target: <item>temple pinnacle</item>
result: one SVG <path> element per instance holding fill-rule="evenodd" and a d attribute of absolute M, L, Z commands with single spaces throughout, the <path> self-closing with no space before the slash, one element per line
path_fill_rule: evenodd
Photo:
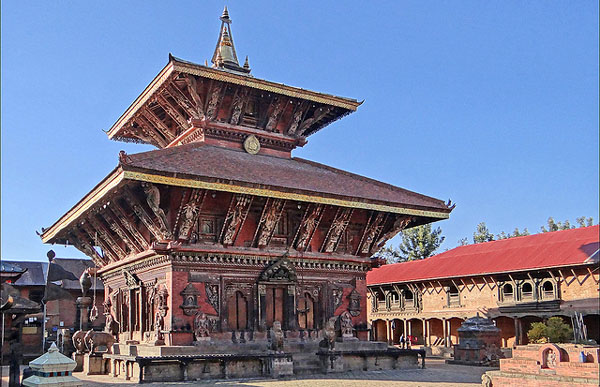
<path fill-rule="evenodd" d="M 213 67 L 224 70 L 244 74 L 250 74 L 250 69 L 248 64 L 241 67 L 238 61 L 232 34 L 231 29 L 232 20 L 230 19 L 227 7 L 225 7 L 220 18 L 221 24 L 217 44 L 211 60 Z"/>

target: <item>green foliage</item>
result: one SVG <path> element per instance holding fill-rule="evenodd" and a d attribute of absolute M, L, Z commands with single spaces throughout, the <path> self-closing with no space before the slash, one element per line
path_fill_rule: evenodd
<path fill-rule="evenodd" d="M 494 240 L 494 236 L 488 229 L 485 223 L 486 222 L 482 222 L 477 225 L 477 230 L 473 234 L 473 243 L 477 244 L 478 243 L 486 242 Z"/>
<path fill-rule="evenodd" d="M 573 336 L 573 332 L 569 324 L 565 323 L 563 319 L 559 317 L 552 317 L 547 320 L 546 324 L 547 328 L 547 336 L 550 342 L 555 343 L 567 342 L 571 340 Z"/>
<path fill-rule="evenodd" d="M 560 343 L 569 342 L 573 336 L 572 328 L 559 317 L 551 317 L 545 323 L 537 322 L 531 324 L 531 328 L 527 333 L 530 342 L 535 343 L 545 343 L 549 342 L 556 343 Z"/>
<path fill-rule="evenodd" d="M 531 324 L 531 328 L 527 333 L 528 338 L 530 343 L 544 343 L 548 342 L 546 331 L 547 331 L 547 325 L 541 322 L 535 322 Z"/>
<path fill-rule="evenodd" d="M 405 230 L 401 233 L 402 240 L 398 248 L 390 247 L 385 247 L 378 252 L 376 256 L 386 259 L 388 263 L 402 262 L 427 258 L 432 255 L 440 246 L 444 242 L 445 237 L 441 235 L 442 231 L 441 228 L 432 229 L 431 223 Z"/>
<path fill-rule="evenodd" d="M 588 227 L 593 225 L 593 218 L 591 217 L 585 218 L 587 217 L 583 216 L 575 219 L 578 225 L 578 227 Z"/>
<path fill-rule="evenodd" d="M 469 244 L 468 239 L 465 237 L 466 238 L 462 238 L 458 241 L 458 245 L 460 246 L 464 246 Z"/>

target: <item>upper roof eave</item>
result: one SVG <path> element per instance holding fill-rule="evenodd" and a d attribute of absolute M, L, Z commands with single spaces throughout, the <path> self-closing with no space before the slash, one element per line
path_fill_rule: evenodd
<path fill-rule="evenodd" d="M 122 128 L 175 71 L 253 88 L 274 93 L 342 108 L 351 112 L 355 111 L 364 101 L 322 93 L 257 78 L 250 76 L 213 68 L 180 59 L 169 54 L 169 61 L 166 65 L 134 101 L 107 132 L 109 139 L 118 138 L 118 134 Z"/>
<path fill-rule="evenodd" d="M 118 166 L 102 180 L 87 194 L 51 226 L 43 231 L 40 237 L 41 237 L 43 243 L 54 243 L 53 240 L 61 230 L 78 218 L 94 204 L 99 200 L 100 200 L 123 180 L 123 169 L 119 166 Z"/>

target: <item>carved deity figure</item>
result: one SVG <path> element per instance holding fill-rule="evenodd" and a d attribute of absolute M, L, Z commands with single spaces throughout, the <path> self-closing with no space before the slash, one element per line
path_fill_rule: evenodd
<path fill-rule="evenodd" d="M 225 234 L 223 240 L 223 244 L 232 244 L 234 239 L 235 234 L 238 226 L 243 219 L 243 215 L 244 209 L 247 203 L 247 199 L 243 199 L 239 198 L 237 202 L 234 209 L 227 215 L 226 222 L 228 222 Z"/>
<path fill-rule="evenodd" d="M 244 100 L 241 96 L 236 96 L 233 103 L 233 108 L 232 117 L 231 115 L 230 123 L 236 125 L 239 123 L 239 119 L 242 112 L 242 109 Z"/>
<path fill-rule="evenodd" d="M 197 341 L 200 338 L 209 337 L 210 326 L 210 322 L 205 313 L 200 311 L 195 317 L 194 326 L 194 334 Z"/>
<path fill-rule="evenodd" d="M 277 320 L 273 322 L 273 325 L 270 331 L 271 349 L 278 352 L 283 350 L 283 346 L 284 336 L 281 325 L 281 322 Z"/>
<path fill-rule="evenodd" d="M 332 291 L 332 295 L 333 301 L 334 311 L 340 306 L 342 302 L 343 290 L 341 289 L 334 288 Z"/>
<path fill-rule="evenodd" d="M 297 109 L 293 116 L 292 123 L 288 131 L 289 134 L 293 134 L 295 133 L 297 129 L 303 114 L 303 110 L 301 109 Z"/>
<path fill-rule="evenodd" d="M 219 308 L 219 295 L 218 290 L 219 286 L 216 284 L 212 284 L 206 283 L 205 286 L 206 297 L 210 304 L 215 310 L 218 314 Z"/>
<path fill-rule="evenodd" d="M 158 187 L 150 183 L 145 182 L 141 184 L 146 195 L 146 200 L 148 205 L 156 216 L 159 218 L 161 224 L 161 228 L 167 237 L 169 233 L 168 228 L 168 224 L 166 216 L 164 211 L 160 207 L 160 191 Z"/>
<path fill-rule="evenodd" d="M 556 353 L 551 349 L 549 349 L 546 355 L 546 364 L 548 368 L 555 368 L 557 359 L 556 358 Z"/>
<path fill-rule="evenodd" d="M 258 244 L 260 246 L 264 246 L 268 244 L 269 238 L 279 219 L 277 214 L 278 210 L 277 205 L 271 205 L 267 211 L 265 217 L 261 220 L 262 226 L 262 230 L 259 237 Z"/>
<path fill-rule="evenodd" d="M 340 315 L 340 325 L 342 336 L 348 337 L 352 337 L 353 335 L 353 326 L 352 317 L 351 315 L 347 310 Z"/>
<path fill-rule="evenodd" d="M 377 225 L 379 223 L 377 220 L 368 228 L 370 229 L 366 232 L 364 240 L 361 251 L 363 253 L 369 253 L 373 244 L 374 241 L 377 235 L 381 230 L 382 227 Z"/>
<path fill-rule="evenodd" d="M 310 213 L 302 223 L 300 227 L 300 233 L 299 239 L 296 245 L 298 249 L 303 249 L 305 248 L 310 236 L 314 230 L 317 224 L 317 220 L 319 213 L 318 208 L 310 212 Z"/>
<path fill-rule="evenodd" d="M 183 214 L 183 220 L 182 225 L 179 231 L 179 239 L 187 239 L 189 233 L 193 226 L 196 215 L 198 210 L 197 206 L 192 204 L 188 204 L 184 207 Z"/>
<path fill-rule="evenodd" d="M 333 350 L 335 346 L 336 333 L 335 324 L 338 317 L 334 316 L 327 321 L 325 326 L 322 332 L 323 340 L 321 346 L 328 348 L 329 350 Z"/>
<path fill-rule="evenodd" d="M 346 218 L 349 213 L 345 213 L 339 217 L 332 223 L 330 232 L 325 248 L 325 252 L 333 252 L 341 235 L 345 229 L 347 225 L 348 221 Z"/>

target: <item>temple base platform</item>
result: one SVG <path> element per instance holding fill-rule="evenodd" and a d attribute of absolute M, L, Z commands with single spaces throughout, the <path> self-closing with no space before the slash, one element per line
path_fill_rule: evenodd
<path fill-rule="evenodd" d="M 112 354 L 103 354 L 107 364 L 106 373 L 122 380 L 133 380 L 139 382 L 165 382 L 260 377 L 278 378 L 298 374 L 341 372 L 360 370 L 409 369 L 419 368 L 419 355 L 421 359 L 421 368 L 425 365 L 425 352 L 421 350 L 398 349 L 381 342 L 355 341 L 336 343 L 334 351 L 319 347 L 319 341 L 295 342 L 286 342 L 280 351 L 269 350 L 267 342 L 255 341 L 240 343 L 213 340 L 197 342 L 192 346 L 156 346 L 148 344 L 114 344 Z"/>

